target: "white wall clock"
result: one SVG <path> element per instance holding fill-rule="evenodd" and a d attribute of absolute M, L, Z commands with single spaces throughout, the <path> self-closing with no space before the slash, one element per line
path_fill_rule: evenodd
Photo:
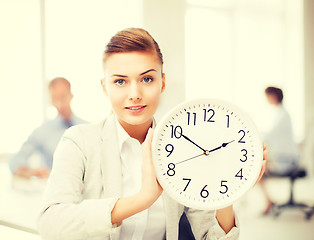
<path fill-rule="evenodd" d="M 263 147 L 257 130 L 254 124 L 247 114 L 234 105 L 217 99 L 198 99 L 182 103 L 167 113 L 161 121 L 157 124 L 154 135 L 152 148 L 154 164 L 158 180 L 167 194 L 180 203 L 188 207 L 204 210 L 212 210 L 222 208 L 232 204 L 251 188 L 255 183 L 260 173 L 263 156 Z"/>

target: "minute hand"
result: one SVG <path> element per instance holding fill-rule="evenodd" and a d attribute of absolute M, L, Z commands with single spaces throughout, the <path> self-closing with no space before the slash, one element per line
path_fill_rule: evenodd
<path fill-rule="evenodd" d="M 189 138 L 186 136 L 182 134 L 181 135 L 181 136 L 193 144 L 199 148 L 205 153 L 207 151 L 204 149 L 194 142 Z"/>
<path fill-rule="evenodd" d="M 222 147 L 226 147 L 228 144 L 233 142 L 234 141 L 236 140 L 232 140 L 232 141 L 225 143 L 224 143 L 220 146 L 215 148 L 208 151 L 208 153 L 221 149 Z"/>

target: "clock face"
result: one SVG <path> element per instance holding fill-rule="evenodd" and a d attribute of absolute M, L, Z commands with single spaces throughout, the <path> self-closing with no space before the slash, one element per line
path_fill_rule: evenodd
<path fill-rule="evenodd" d="M 191 208 L 207 210 L 219 209 L 230 205 L 244 194 L 255 184 L 260 172 L 263 158 L 262 151 L 262 143 L 254 124 L 248 116 L 236 106 L 220 100 L 210 99 L 199 99 L 186 102 L 174 108 L 159 122 L 155 130 L 152 148 L 153 154 L 153 160 L 158 180 L 167 194 L 180 203 Z"/>

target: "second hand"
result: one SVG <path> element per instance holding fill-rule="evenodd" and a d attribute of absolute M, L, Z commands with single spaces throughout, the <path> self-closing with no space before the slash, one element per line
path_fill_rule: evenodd
<path fill-rule="evenodd" d="M 186 159 L 175 164 L 176 165 L 177 165 L 184 162 L 188 161 L 201 156 L 205 154 L 203 153 L 201 154 L 200 154 L 196 156 Z"/>

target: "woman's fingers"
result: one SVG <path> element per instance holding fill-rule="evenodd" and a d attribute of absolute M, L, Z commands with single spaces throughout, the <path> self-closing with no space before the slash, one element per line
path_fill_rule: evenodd
<path fill-rule="evenodd" d="M 268 152 L 267 151 L 267 147 L 265 143 L 263 143 L 263 160 L 267 160 L 267 156 Z"/>
<path fill-rule="evenodd" d="M 153 136 L 153 129 L 150 128 L 142 145 L 143 157 L 143 167 L 142 171 L 143 177 L 143 186 L 145 190 L 153 191 L 153 192 L 159 196 L 162 190 L 162 189 L 157 179 L 154 167 L 152 160 L 152 155 L 151 148 Z"/>
<path fill-rule="evenodd" d="M 263 143 L 263 160 L 261 170 L 258 178 L 255 184 L 259 182 L 263 175 L 266 169 L 267 152 L 267 148 L 265 143 Z"/>
<path fill-rule="evenodd" d="M 153 136 L 153 131 L 150 127 L 146 136 L 145 140 L 142 145 L 143 163 L 143 171 L 152 164 L 152 160 L 150 159 L 152 158 L 151 147 Z"/>

